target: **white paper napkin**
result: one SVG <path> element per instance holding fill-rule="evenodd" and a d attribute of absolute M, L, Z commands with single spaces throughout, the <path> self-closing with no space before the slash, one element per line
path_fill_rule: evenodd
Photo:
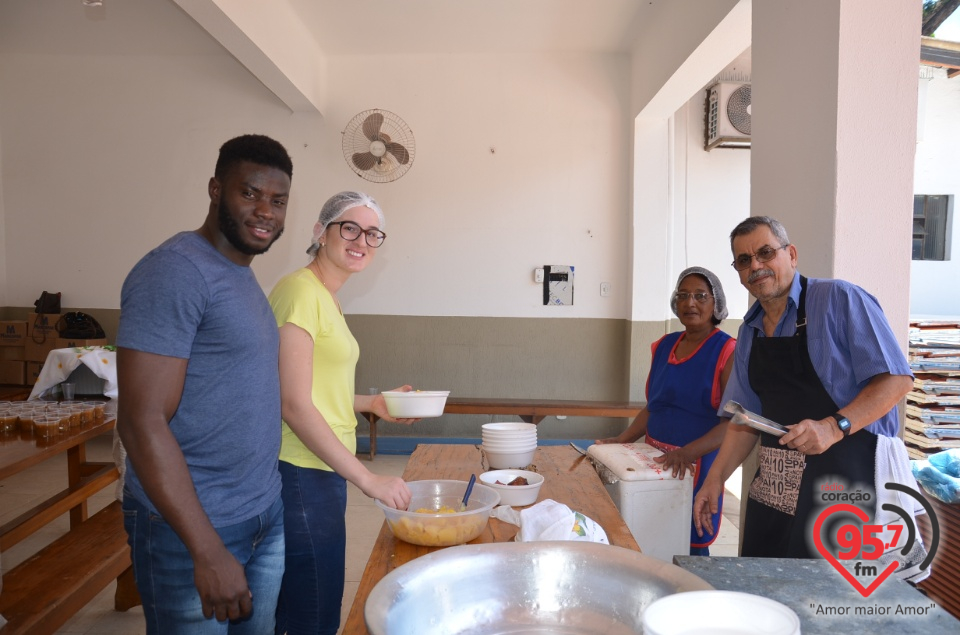
<path fill-rule="evenodd" d="M 566 540 L 594 542 L 610 544 L 606 534 L 601 526 L 581 513 L 572 510 L 567 506 L 551 499 L 547 499 L 532 506 L 519 511 L 507 505 L 497 506 L 490 515 L 503 521 L 519 526 L 520 530 L 515 539 L 519 542 Z"/>

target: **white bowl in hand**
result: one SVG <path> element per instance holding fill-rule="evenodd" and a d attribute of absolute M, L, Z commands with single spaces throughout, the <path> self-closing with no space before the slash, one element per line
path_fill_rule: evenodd
<path fill-rule="evenodd" d="M 381 393 L 385 400 L 388 413 L 395 418 L 420 418 L 437 417 L 443 414 L 445 403 L 450 391 L 385 391 Z"/>

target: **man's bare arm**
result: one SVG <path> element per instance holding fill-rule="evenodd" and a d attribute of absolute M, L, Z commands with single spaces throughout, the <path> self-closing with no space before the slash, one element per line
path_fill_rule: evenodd
<path fill-rule="evenodd" d="M 242 566 L 226 548 L 210 522 L 199 501 L 183 453 L 168 424 L 179 406 L 186 374 L 187 360 L 119 348 L 117 358 L 119 399 L 118 404 L 117 431 L 139 480 L 152 503 L 185 544 L 195 564 L 195 583 L 201 598 L 204 614 L 208 618 L 215 615 L 218 620 L 237 619 L 248 616 L 252 609 L 251 596 Z"/>

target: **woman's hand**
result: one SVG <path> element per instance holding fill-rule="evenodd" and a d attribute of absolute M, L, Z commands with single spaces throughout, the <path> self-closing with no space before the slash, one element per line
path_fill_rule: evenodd
<path fill-rule="evenodd" d="M 694 499 L 693 510 L 693 521 L 698 537 L 703 537 L 705 533 L 713 536 L 716 530 L 712 523 L 712 517 L 719 509 L 719 501 L 724 489 L 724 484 L 717 479 L 712 480 L 709 473 L 707 478 Z M 716 468 L 716 462 L 711 471 Z"/>
<path fill-rule="evenodd" d="M 406 483 L 399 477 L 381 475 L 370 473 L 370 479 L 363 483 L 361 489 L 368 497 L 373 498 L 390 507 L 401 510 L 406 510 L 412 498 L 412 494 Z"/>
<path fill-rule="evenodd" d="M 688 469 L 693 474 L 697 458 L 690 452 L 684 448 L 678 448 L 678 449 L 666 452 L 662 456 L 654 457 L 655 462 L 663 464 L 666 469 L 672 470 L 673 477 L 683 479 Z"/>
<path fill-rule="evenodd" d="M 373 413 L 380 419 L 388 422 L 409 425 L 421 421 L 421 418 L 395 418 L 390 415 L 387 409 L 386 401 L 382 394 L 378 393 L 372 397 L 365 411 Z M 405 385 L 394 389 L 390 392 L 409 392 L 413 390 L 411 385 Z"/>

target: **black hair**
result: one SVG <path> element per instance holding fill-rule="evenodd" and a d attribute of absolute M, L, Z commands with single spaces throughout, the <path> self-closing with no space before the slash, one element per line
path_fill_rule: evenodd
<path fill-rule="evenodd" d="M 215 169 L 215 177 L 220 180 L 227 171 L 240 162 L 247 161 L 281 170 L 292 179 L 292 160 L 283 145 L 271 138 L 263 135 L 248 134 L 236 137 L 226 142 L 221 146 Z"/>

